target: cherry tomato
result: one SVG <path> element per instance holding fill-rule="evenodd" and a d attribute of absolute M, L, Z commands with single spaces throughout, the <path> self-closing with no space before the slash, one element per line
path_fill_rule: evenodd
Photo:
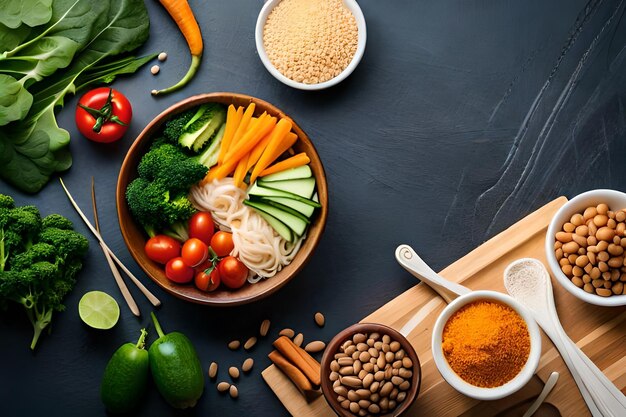
<path fill-rule="evenodd" d="M 213 220 L 211 214 L 207 212 L 197 212 L 190 218 L 189 223 L 189 236 L 192 237 L 197 238 L 204 242 L 205 244 L 209 245 L 214 234 L 215 228 Z"/>
<path fill-rule="evenodd" d="M 211 263 L 201 265 L 208 267 L 203 269 L 197 268 L 196 270 L 195 281 L 194 281 L 197 288 L 203 291 L 209 292 L 213 291 L 218 288 L 221 280 L 220 277 L 220 273 L 218 268 L 213 266 Z M 206 271 L 210 271 L 207 275 Z"/>
<path fill-rule="evenodd" d="M 181 250 L 181 245 L 177 240 L 165 235 L 156 235 L 148 240 L 145 245 L 145 251 L 148 258 L 161 264 L 165 264 L 173 258 L 180 256 Z"/>
<path fill-rule="evenodd" d="M 214 234 L 210 242 L 211 247 L 218 257 L 224 257 L 229 255 L 234 248 L 233 238 L 231 233 L 226 232 L 222 231 L 218 231 L 218 232 Z"/>
<path fill-rule="evenodd" d="M 118 140 L 124 135 L 127 130 L 132 118 L 132 108 L 130 103 L 126 97 L 121 93 L 108 87 L 101 87 L 90 91 L 84 94 L 79 100 L 75 115 L 75 119 L 77 127 L 81 134 L 93 141 L 104 143 L 109 143 Z"/>
<path fill-rule="evenodd" d="M 190 267 L 185 264 L 182 257 L 176 257 L 167 262 L 165 269 L 165 273 L 167 278 L 174 282 L 179 283 L 187 283 L 191 281 L 194 277 L 194 269 Z"/>
<path fill-rule="evenodd" d="M 195 238 L 190 238 L 183 244 L 182 251 L 182 258 L 187 266 L 195 267 L 203 263 L 207 258 L 209 253 L 207 245 L 199 239 Z"/>
<path fill-rule="evenodd" d="M 248 274 L 248 268 L 243 263 L 233 256 L 227 256 L 219 262 L 218 266 L 220 273 L 221 280 L 228 288 L 235 289 L 242 287 L 246 282 Z"/>

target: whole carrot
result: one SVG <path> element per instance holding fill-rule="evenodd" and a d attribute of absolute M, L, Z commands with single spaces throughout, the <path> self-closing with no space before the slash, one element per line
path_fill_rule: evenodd
<path fill-rule="evenodd" d="M 199 67 L 203 51 L 203 44 L 201 31 L 187 0 L 158 0 L 164 7 L 176 23 L 184 37 L 188 45 L 191 55 L 191 63 L 187 73 L 179 82 L 172 86 L 165 89 L 152 91 L 152 95 L 163 95 L 177 90 L 183 87 L 193 78 Z"/>

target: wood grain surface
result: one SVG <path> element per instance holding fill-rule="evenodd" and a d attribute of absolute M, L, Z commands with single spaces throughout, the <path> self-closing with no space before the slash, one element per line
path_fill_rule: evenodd
<path fill-rule="evenodd" d="M 417 352 L 422 364 L 422 387 L 418 398 L 405 415 L 412 416 L 472 416 L 521 415 L 540 390 L 552 371 L 558 371 L 561 376 L 556 386 L 545 402 L 549 403 L 535 415 L 585 416 L 589 413 L 572 377 L 554 346 L 543 332 L 542 355 L 537 372 L 529 384 L 512 396 L 497 401 L 481 402 L 462 395 L 444 381 L 434 364 L 430 348 L 431 330 L 439 314 L 445 306 L 445 302 L 425 284 L 420 283 L 366 317 L 361 321 L 380 323 L 399 329 L 417 314 L 422 319 L 408 337 Z M 568 199 L 560 197 L 531 214 L 441 271 L 441 275 L 452 281 L 460 283 L 474 290 L 487 289 L 505 292 L 502 276 L 505 268 L 510 262 L 523 257 L 534 257 L 545 263 L 544 240 L 547 227 L 553 215 Z M 604 308 L 587 304 L 571 295 L 553 280 L 555 299 L 560 320 L 568 334 L 622 392 L 626 392 L 626 334 L 623 329 L 626 318 L 626 307 Z M 332 412 L 322 396 L 308 405 L 279 370 L 269 367 L 263 373 L 263 377 L 291 414 L 298 417 L 317 416 L 333 416 Z"/>

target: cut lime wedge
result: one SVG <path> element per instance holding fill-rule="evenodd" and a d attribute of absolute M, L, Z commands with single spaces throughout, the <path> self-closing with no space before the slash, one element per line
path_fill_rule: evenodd
<path fill-rule="evenodd" d="M 83 322 L 92 328 L 101 329 L 110 329 L 116 324 L 119 318 L 120 312 L 119 306 L 115 299 L 106 293 L 101 291 L 92 291 L 83 295 L 79 302 L 79 315 Z"/>

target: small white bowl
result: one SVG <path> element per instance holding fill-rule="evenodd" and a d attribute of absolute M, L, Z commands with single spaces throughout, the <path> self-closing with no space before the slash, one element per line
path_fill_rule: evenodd
<path fill-rule="evenodd" d="M 555 254 L 554 246 L 556 233 L 562 230 L 562 226 L 576 213 L 582 213 L 585 208 L 603 203 L 607 204 L 610 210 L 618 210 L 626 208 L 626 194 L 619 191 L 607 189 L 599 189 L 586 192 L 579 195 L 570 200 L 559 209 L 552 219 L 549 226 L 546 234 L 545 245 L 546 257 L 552 274 L 560 284 L 571 294 L 584 301 L 595 305 L 604 306 L 621 306 L 626 305 L 626 295 L 613 295 L 609 297 L 603 297 L 595 294 L 591 294 L 578 287 L 563 273 L 557 260 Z"/>
<path fill-rule="evenodd" d="M 356 20 L 358 32 L 358 38 L 357 49 L 353 58 L 349 65 L 337 76 L 325 82 L 314 84 L 308 84 L 297 82 L 288 78 L 281 73 L 273 66 L 268 57 L 264 47 L 263 34 L 265 23 L 270 13 L 282 0 L 269 0 L 264 5 L 259 14 L 256 25 L 255 36 L 256 46 L 259 57 L 266 68 L 277 80 L 293 88 L 304 90 L 319 90 L 328 88 L 337 84 L 349 76 L 354 70 L 359 63 L 364 53 L 365 49 L 367 35 L 365 19 L 361 9 L 355 0 L 343 0 L 344 4 L 351 12 L 354 16 Z"/>
<path fill-rule="evenodd" d="M 480 400 L 496 400 L 511 395 L 526 385 L 537 369 L 541 353 L 541 334 L 538 326 L 531 314 L 524 306 L 508 295 L 493 291 L 474 291 L 459 297 L 453 301 L 442 311 L 435 324 L 432 335 L 432 349 L 434 362 L 444 379 L 455 389 L 466 396 Z M 445 325 L 453 314 L 466 305 L 477 301 L 492 301 L 508 306 L 518 313 L 527 326 L 530 338 L 530 352 L 526 363 L 519 373 L 513 379 L 501 386 L 490 388 L 479 387 L 471 384 L 462 379 L 450 366 L 444 355 L 442 345 L 442 336 Z"/>

